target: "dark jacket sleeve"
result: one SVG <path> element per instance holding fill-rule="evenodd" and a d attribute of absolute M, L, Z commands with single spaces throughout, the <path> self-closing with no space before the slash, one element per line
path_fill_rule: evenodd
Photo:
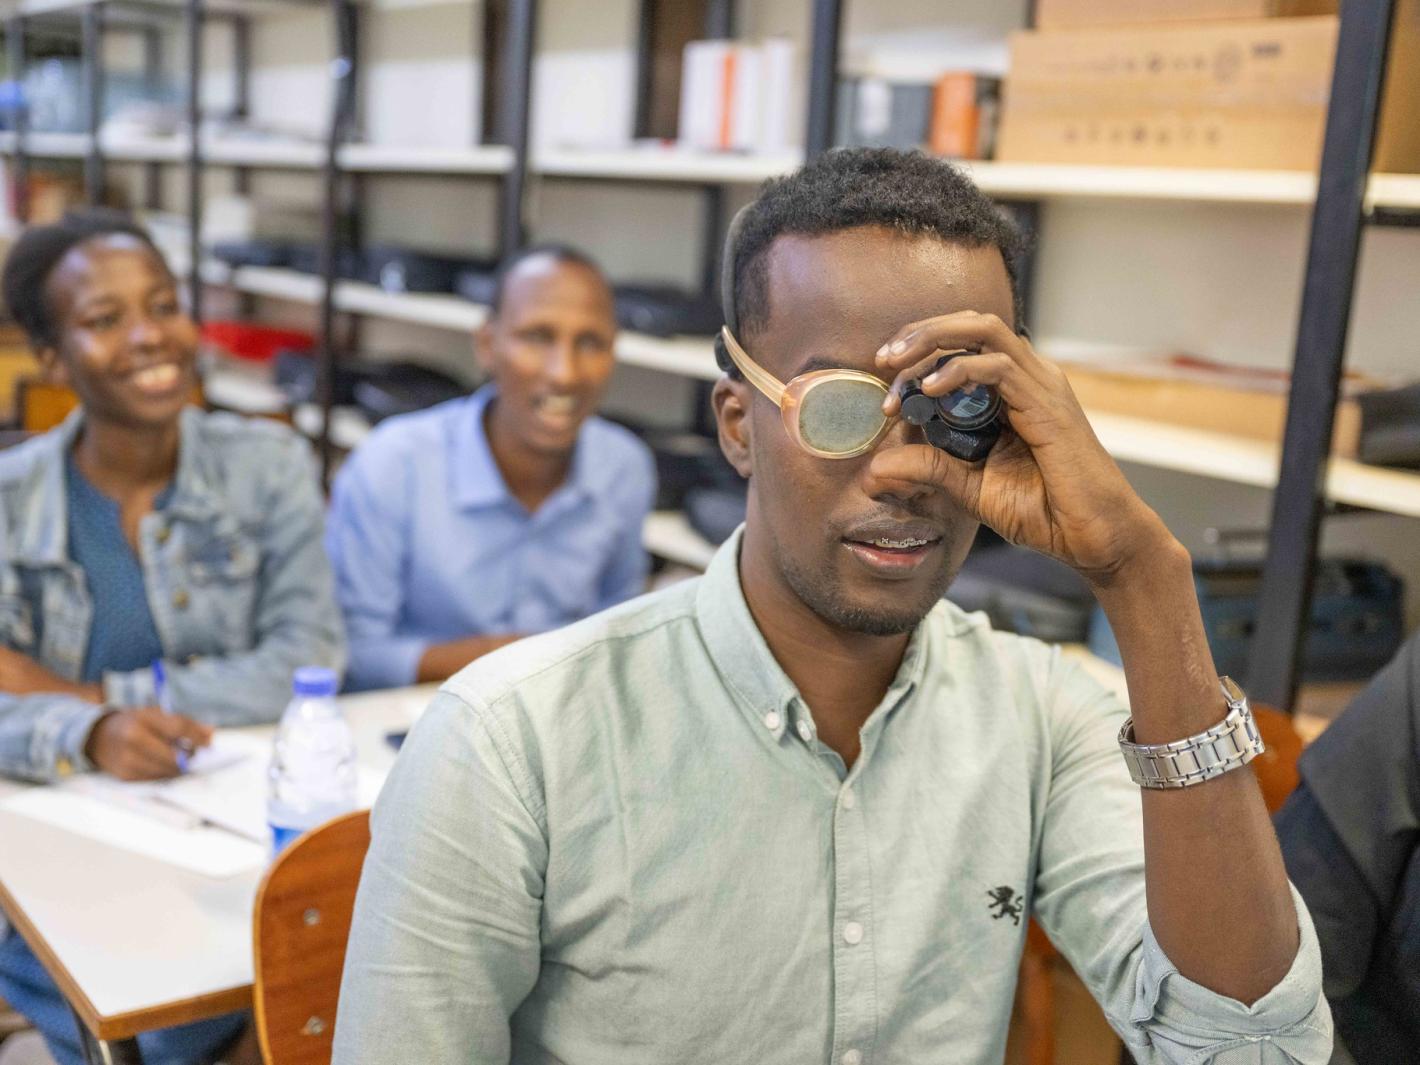
<path fill-rule="evenodd" d="M 1402 892 L 1405 873 L 1420 842 L 1420 749 L 1417 745 L 1417 720 L 1420 716 L 1420 638 L 1418 634 L 1301 757 L 1302 785 L 1275 818 L 1289 874 L 1309 906 L 1320 938 L 1327 996 L 1337 1000 L 1355 991 L 1364 981 L 1380 936 L 1390 923 Z"/>

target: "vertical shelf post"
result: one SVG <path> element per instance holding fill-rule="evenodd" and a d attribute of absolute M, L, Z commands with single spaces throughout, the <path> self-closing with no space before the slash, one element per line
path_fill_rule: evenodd
<path fill-rule="evenodd" d="M 806 158 L 812 158 L 833 146 L 837 100 L 837 72 L 843 12 L 842 0 L 813 0 L 808 98 L 808 114 L 805 147 Z"/>
<path fill-rule="evenodd" d="M 528 170 L 532 56 L 536 21 L 536 0 L 508 0 L 503 48 L 500 112 L 501 120 L 500 139 L 513 150 L 513 161 L 500 186 L 499 253 L 503 257 L 522 247 L 526 240 L 524 204 Z"/>
<path fill-rule="evenodd" d="M 322 283 L 320 305 L 318 350 L 317 399 L 321 414 L 318 442 L 323 483 L 328 486 L 332 472 L 331 424 L 336 379 L 335 294 L 339 279 L 339 262 L 342 245 L 340 230 L 340 202 L 341 177 L 339 150 L 348 138 L 356 104 L 355 93 L 358 53 L 356 42 L 358 10 L 353 0 L 334 0 L 333 9 L 337 47 L 331 66 L 332 99 L 323 166 L 322 228 L 319 255 L 319 270 Z"/>
<path fill-rule="evenodd" d="M 23 15 L 12 15 L 5 22 L 6 51 L 10 77 L 17 89 L 13 115 L 15 142 L 13 176 L 13 194 L 15 216 L 20 223 L 27 223 L 29 215 L 29 168 L 28 145 L 29 109 L 23 90 L 27 62 L 26 21 Z"/>
<path fill-rule="evenodd" d="M 104 11 L 102 3 L 95 1 L 84 6 L 81 16 L 81 36 L 82 70 L 85 104 L 86 129 L 89 139 L 84 166 L 84 181 L 86 201 L 92 206 L 101 205 L 104 179 L 102 154 L 99 142 L 99 133 L 103 118 L 103 21 Z"/>
<path fill-rule="evenodd" d="M 1394 8 L 1393 0 L 1349 0 L 1341 6 L 1341 20 L 1324 140 L 1317 196 L 1313 211 L 1279 477 L 1274 496 L 1257 623 L 1249 655 L 1248 689 L 1255 700 L 1291 711 L 1295 698 L 1310 608 L 1325 481 L 1352 302 L 1366 188 Z"/>
<path fill-rule="evenodd" d="M 203 0 L 184 0 L 184 27 L 188 64 L 186 92 L 186 104 L 188 135 L 185 179 L 187 195 L 190 311 L 195 321 L 201 324 L 203 307 L 202 260 L 202 231 L 203 199 L 202 194 L 203 160 L 201 137 L 201 115 L 202 41 L 204 17 Z"/>

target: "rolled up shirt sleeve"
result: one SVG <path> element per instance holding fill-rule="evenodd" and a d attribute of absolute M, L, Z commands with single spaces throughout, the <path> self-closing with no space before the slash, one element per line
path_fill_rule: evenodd
<path fill-rule="evenodd" d="M 105 707 L 68 695 L 43 693 L 19 696 L 0 692 L 0 775 L 39 782 L 51 781 L 62 775 L 65 767 L 77 771 L 91 768 L 84 751 L 88 737 L 95 724 L 105 711 Z"/>
<path fill-rule="evenodd" d="M 1163 952 L 1149 927 L 1145 896 L 1142 813 L 1137 787 L 1131 782 L 1114 739 L 1128 712 L 1118 697 L 1093 681 L 1076 664 L 1057 659 L 1049 681 L 1052 706 L 1052 770 L 1043 828 L 1034 907 L 1043 927 L 1089 988 L 1139 1065 L 1327 1065 L 1332 1049 L 1332 1019 L 1322 991 L 1320 954 L 1315 931 L 1302 899 L 1292 888 L 1300 941 L 1294 961 L 1285 978 L 1251 1007 L 1209 990 L 1183 976 Z"/>
<path fill-rule="evenodd" d="M 1127 1041 L 1137 1060 L 1224 1065 L 1323 1065 L 1330 1059 L 1333 1037 L 1331 1014 L 1321 991 L 1321 958 L 1316 932 L 1299 892 L 1291 888 L 1298 919 L 1300 945 L 1289 971 L 1280 983 L 1251 1006 L 1208 990 L 1179 973 L 1155 939 L 1151 928 L 1146 923 L 1134 990 L 1134 1011 L 1129 1018 L 1139 1037 Z"/>

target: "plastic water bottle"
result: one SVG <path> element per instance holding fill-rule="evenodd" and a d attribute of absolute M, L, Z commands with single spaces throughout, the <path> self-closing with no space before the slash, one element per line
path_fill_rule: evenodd
<path fill-rule="evenodd" d="M 356 755 L 353 737 L 335 697 L 339 679 L 333 670 L 316 667 L 302 667 L 294 672 L 293 696 L 280 721 L 269 768 L 268 821 L 271 829 L 273 856 L 304 832 L 357 807 Z"/>

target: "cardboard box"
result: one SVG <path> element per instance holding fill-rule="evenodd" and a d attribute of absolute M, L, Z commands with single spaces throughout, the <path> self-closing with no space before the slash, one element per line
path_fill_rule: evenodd
<path fill-rule="evenodd" d="M 1076 395 L 1086 411 L 1098 411 L 1149 419 L 1180 426 L 1280 444 L 1284 432 L 1290 377 L 1284 372 L 1228 366 L 1195 359 L 1161 358 L 1118 363 L 1060 362 Z M 1359 445 L 1361 416 L 1354 393 L 1376 383 L 1352 373 L 1338 403 L 1333 429 L 1332 454 L 1355 459 Z"/>
<path fill-rule="evenodd" d="M 1062 29 L 1160 23 L 1270 18 L 1336 14 L 1337 0 L 1036 0 L 1035 25 L 1037 29 Z"/>
<path fill-rule="evenodd" d="M 1335 16 L 1117 29 L 1019 33 L 1014 35 L 997 156 L 1005 162 L 1313 170 L 1319 165 L 1338 24 Z M 1397 14 L 1373 169 L 1384 172 L 1420 172 L 1420 130 L 1415 101 L 1420 98 L 1420 0 L 1403 0 Z"/>

